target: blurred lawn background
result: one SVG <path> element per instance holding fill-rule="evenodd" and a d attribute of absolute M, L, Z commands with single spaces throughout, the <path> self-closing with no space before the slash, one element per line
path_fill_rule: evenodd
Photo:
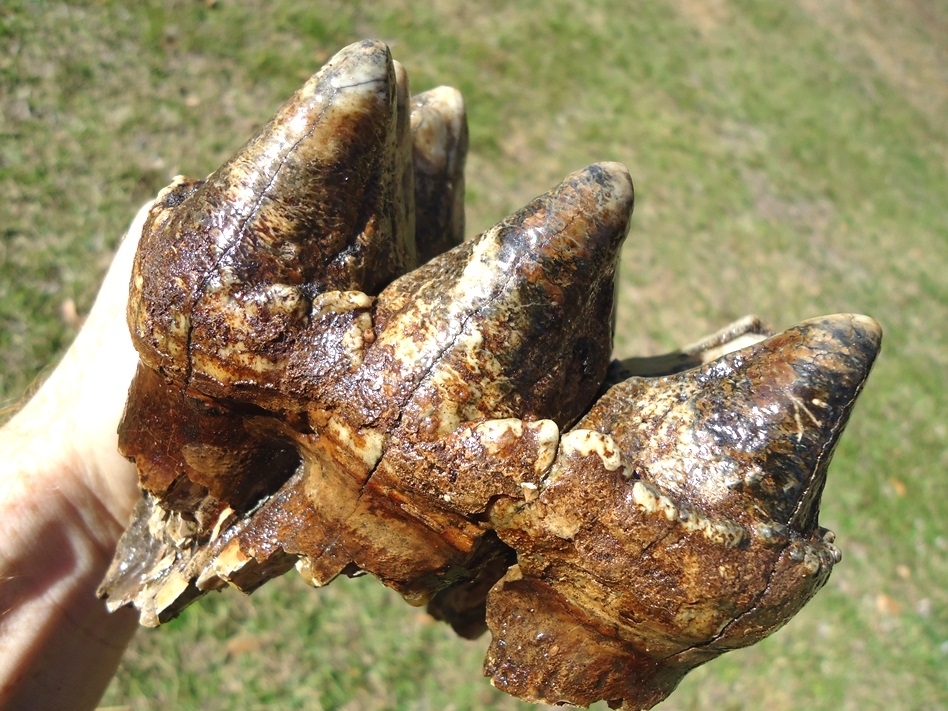
<path fill-rule="evenodd" d="M 414 91 L 451 83 L 467 97 L 471 132 L 467 199 L 469 235 L 486 228 L 570 172 L 596 160 L 619 160 L 630 168 L 638 195 L 623 262 L 617 355 L 656 353 L 694 340 L 746 313 L 757 313 L 779 329 L 820 314 L 854 310 L 873 315 L 885 328 L 884 350 L 831 467 L 820 522 L 837 532 L 844 558 L 825 589 L 792 623 L 762 644 L 726 656 L 694 672 L 661 709 L 948 709 L 948 342 L 948 2 L 913 0 L 747 2 L 726 0 L 483 2 L 197 2 L 55 2 L 4 0 L 0 22 L 0 400 L 13 405 L 71 341 L 123 230 L 139 206 L 179 173 L 203 177 L 239 147 L 293 90 L 344 44 L 367 37 L 385 40 L 408 70 Z M 461 641 L 370 579 L 340 580 L 323 591 L 309 590 L 292 573 L 247 599 L 234 592 L 206 598 L 161 630 L 141 630 L 102 704 L 127 709 L 501 709 L 526 707 L 491 689 L 479 669 L 487 640 Z"/>

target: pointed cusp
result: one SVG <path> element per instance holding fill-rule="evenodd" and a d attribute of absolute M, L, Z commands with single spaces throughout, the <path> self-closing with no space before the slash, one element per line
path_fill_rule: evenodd
<path fill-rule="evenodd" d="M 636 475 L 675 493 L 687 495 L 692 502 L 738 519 L 765 519 L 807 534 L 816 529 L 819 503 L 830 459 L 881 345 L 881 329 L 874 320 L 861 315 L 839 314 L 805 321 L 759 343 L 724 356 L 701 367 L 663 378 L 630 378 L 610 389 L 578 426 L 610 433 L 635 464 Z"/>
<path fill-rule="evenodd" d="M 468 131 L 464 101 L 460 91 L 451 87 L 441 86 L 411 97 L 411 127 L 412 131 L 416 216 L 416 242 L 419 254 L 419 263 L 423 263 L 461 243 L 464 238 L 464 170 L 468 146 Z"/>
<path fill-rule="evenodd" d="M 620 247 L 628 231 L 633 199 L 632 183 L 623 165 L 604 162 L 577 172 L 494 227 L 397 280 L 379 296 L 375 317 L 378 337 L 366 357 L 361 377 L 380 386 L 374 392 L 378 408 L 402 411 L 402 425 L 421 427 L 431 434 L 448 433 L 465 421 L 477 418 L 527 417 L 548 418 L 561 423 L 574 421 L 587 408 L 604 381 L 611 353 L 615 274 Z"/>
<path fill-rule="evenodd" d="M 398 73 L 385 44 L 367 41 L 345 47 L 287 101 L 257 135 L 203 182 L 180 178 L 160 194 L 146 224 L 134 268 L 128 316 L 136 346 L 148 365 L 185 377 L 194 365 L 189 359 L 195 351 L 204 351 L 213 368 L 235 348 L 266 350 L 266 342 L 290 337 L 306 320 L 310 299 L 327 290 L 356 290 L 371 293 L 415 266 L 414 213 L 407 79 L 404 71 Z"/>
<path fill-rule="evenodd" d="M 667 696 L 689 670 L 728 650 L 756 643 L 790 620 L 825 583 L 839 557 L 832 535 L 817 526 L 818 505 L 831 455 L 880 347 L 881 330 L 869 317 L 844 314 L 807 321 L 763 341 L 676 375 L 652 378 L 632 377 L 612 387 L 577 425 L 561 437 L 556 459 L 532 501 L 496 500 L 489 515 L 498 537 L 517 552 L 517 563 L 490 592 L 486 610 L 493 639 L 484 665 L 495 686 L 528 700 L 584 706 L 604 698 L 614 707 L 645 710 Z"/>

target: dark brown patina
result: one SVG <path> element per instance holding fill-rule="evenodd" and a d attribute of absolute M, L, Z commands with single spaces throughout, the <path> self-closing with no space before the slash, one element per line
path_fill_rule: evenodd
<path fill-rule="evenodd" d="M 756 319 L 746 319 L 692 347 L 665 356 L 611 362 L 616 265 L 632 212 L 633 190 L 627 170 L 615 162 L 579 170 L 492 229 L 463 242 L 463 175 L 467 134 L 461 95 L 445 86 L 409 99 L 407 76 L 380 42 L 364 42 L 342 49 L 240 152 L 203 182 L 179 178 L 159 195 L 143 232 L 131 283 L 128 318 L 141 359 L 120 430 L 120 448 L 138 467 L 143 496 L 100 591 L 112 609 L 132 603 L 147 626 L 165 622 L 203 593 L 230 585 L 249 592 L 293 567 L 317 587 L 340 575 L 368 572 L 467 636 L 492 633 L 485 669 L 497 687 L 530 701 L 586 705 L 601 699 L 626 709 L 649 708 L 669 694 L 687 671 L 727 650 L 754 643 L 787 622 L 825 582 L 840 555 L 816 520 L 829 460 L 880 346 L 880 327 L 867 317 L 845 314 L 810 320 L 773 337 Z"/>

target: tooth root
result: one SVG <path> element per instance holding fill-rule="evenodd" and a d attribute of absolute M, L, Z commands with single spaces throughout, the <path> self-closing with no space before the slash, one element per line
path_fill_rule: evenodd
<path fill-rule="evenodd" d="M 464 170 L 468 145 L 468 130 L 464 103 L 460 92 L 452 87 L 441 86 L 412 97 L 411 105 L 416 215 L 416 241 L 419 252 L 419 262 L 423 263 L 461 243 L 464 238 Z"/>
<path fill-rule="evenodd" d="M 387 403 L 393 415 L 404 407 L 402 423 L 434 435 L 449 432 L 466 420 L 482 417 L 532 417 L 553 419 L 559 424 L 574 421 L 589 404 L 604 380 L 610 356 L 615 270 L 620 245 L 627 234 L 633 199 L 632 183 L 623 165 L 603 162 L 571 175 L 561 184 L 488 231 L 437 258 L 394 283 L 380 295 L 375 318 L 379 337 L 366 361 L 365 377 L 382 384 L 375 393 L 381 410 Z"/>
<path fill-rule="evenodd" d="M 158 537 L 152 534 L 149 529 L 149 524 L 157 506 L 155 499 L 146 495 L 139 499 L 130 517 L 129 523 L 118 544 L 111 564 L 97 591 L 98 597 L 106 599 L 108 608 L 113 611 L 132 603 L 140 596 L 146 595 L 149 576 L 159 563 L 166 552 L 166 548 Z"/>
<path fill-rule="evenodd" d="M 752 517 L 788 525 L 807 535 L 815 529 L 819 502 L 830 457 L 880 347 L 881 329 L 871 318 L 844 313 L 807 321 L 761 342 L 732 353 L 699 368 L 664 378 L 631 378 L 613 387 L 595 406 L 579 426 L 613 434 L 621 450 L 632 460 L 642 476 L 675 493 L 688 495 L 692 501 L 741 520 Z"/>
<path fill-rule="evenodd" d="M 648 649 L 637 648 L 613 634 L 613 630 L 581 612 L 552 585 L 543 580 L 523 575 L 515 563 L 489 593 L 485 614 L 493 636 L 484 661 L 484 672 L 495 687 L 531 703 L 587 707 L 600 700 L 607 700 L 612 708 L 632 709 L 649 709 L 666 697 L 677 684 L 681 675 L 668 674 L 661 660 L 653 658 Z"/>

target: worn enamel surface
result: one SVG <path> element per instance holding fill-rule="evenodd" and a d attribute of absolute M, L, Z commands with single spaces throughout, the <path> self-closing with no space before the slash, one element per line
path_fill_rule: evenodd
<path fill-rule="evenodd" d="M 689 371 L 658 378 L 632 377 L 613 386 L 560 442 L 558 456 L 532 502 L 500 498 L 491 509 L 491 522 L 499 537 L 518 552 L 518 561 L 489 595 L 488 620 L 493 637 L 486 668 L 498 686 L 524 698 L 585 705 L 601 698 L 638 708 L 650 706 L 665 697 L 688 670 L 729 649 L 754 643 L 784 624 L 823 585 L 840 556 L 829 533 L 817 525 L 818 504 L 832 452 L 879 347 L 880 331 L 871 318 L 840 315 L 810 321 Z"/>
<path fill-rule="evenodd" d="M 120 448 L 137 466 L 144 495 L 100 591 L 112 608 L 135 605 L 144 624 L 160 625 L 205 592 L 231 585 L 247 592 L 294 567 L 314 586 L 365 570 L 470 638 L 490 628 L 492 639 L 484 669 L 495 685 L 527 700 L 586 705 L 600 699 L 628 709 L 649 707 L 666 696 L 688 670 L 726 650 L 755 642 L 783 624 L 822 586 L 840 555 L 816 519 L 830 457 L 879 348 L 879 327 L 865 316 L 841 315 L 808 321 L 777 335 L 750 318 L 679 352 L 655 358 L 611 361 L 616 265 L 632 212 L 633 186 L 624 166 L 603 162 L 578 171 L 489 230 L 463 242 L 463 169 L 468 140 L 463 101 L 456 90 L 441 87 L 410 98 L 406 73 L 380 42 L 364 42 L 342 49 L 238 154 L 203 182 L 180 178 L 160 194 L 143 234 L 130 289 L 129 322 L 141 359 L 120 430 Z"/>

